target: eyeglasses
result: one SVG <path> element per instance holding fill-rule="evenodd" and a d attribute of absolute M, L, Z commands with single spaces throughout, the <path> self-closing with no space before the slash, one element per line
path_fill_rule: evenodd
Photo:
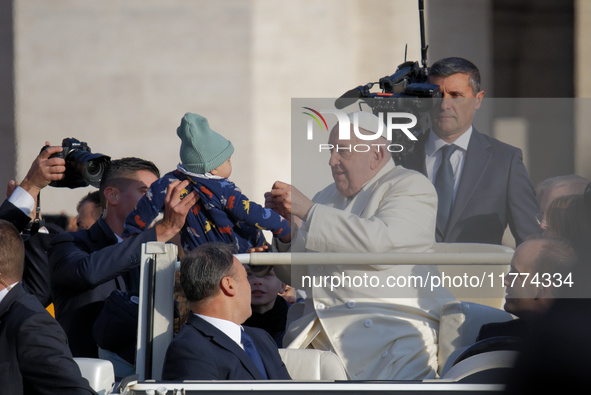
<path fill-rule="evenodd" d="M 545 223 L 545 221 L 543 213 L 539 213 L 537 214 L 536 214 L 535 218 L 539 226 L 542 226 L 542 223 Z"/>

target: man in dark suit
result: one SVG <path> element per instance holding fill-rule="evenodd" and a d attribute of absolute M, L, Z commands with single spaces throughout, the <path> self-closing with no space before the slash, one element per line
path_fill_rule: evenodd
<path fill-rule="evenodd" d="M 268 333 L 258 328 L 242 327 L 241 325 L 251 314 L 251 291 L 245 268 L 233 255 L 231 245 L 217 243 L 207 243 L 196 248 L 184 257 L 181 264 L 180 283 L 190 304 L 191 312 L 187 322 L 172 341 L 167 351 L 164 363 L 162 378 L 166 380 L 289 380 L 290 378 L 278 352 L 276 344 Z"/>
<path fill-rule="evenodd" d="M 104 304 L 105 299 L 115 290 L 128 291 L 139 291 L 139 268 L 142 243 L 153 241 L 168 242 L 181 228 L 184 223 L 187 212 L 196 201 L 196 194 L 190 194 L 181 200 L 181 193 L 188 183 L 172 183 L 167 192 L 167 203 L 163 220 L 154 227 L 126 240 L 121 239 L 125 218 L 149 187 L 159 176 L 158 168 L 151 162 L 136 158 L 125 158 L 111 161 L 101 180 L 100 191 L 105 200 L 106 209 L 104 214 L 90 229 L 60 234 L 54 238 L 49 253 L 49 259 L 51 266 L 51 279 L 56 317 L 68 336 L 70 347 L 75 357 L 98 357 L 97 345 L 92 335 L 93 325 Z"/>
<path fill-rule="evenodd" d="M 27 293 L 20 282 L 24 264 L 24 246 L 18 231 L 12 224 L 4 220 L 0 220 L 0 374 L 1 392 L 8 394 L 94 394 L 87 381 L 81 375 L 79 367 L 73 359 L 67 344 L 67 339 L 63 330 L 33 295 Z"/>
<path fill-rule="evenodd" d="M 439 199 L 437 221 L 436 238 L 437 242 L 464 242 L 501 244 L 507 223 L 518 245 L 529 235 L 541 232 L 535 219 L 539 211 L 533 188 L 523 163 L 521 150 L 479 133 L 472 125 L 474 114 L 480 107 L 485 93 L 480 88 L 480 75 L 475 65 L 463 58 L 445 58 L 433 64 L 429 71 L 429 82 L 438 85 L 443 96 L 441 102 L 431 111 L 432 129 L 421 136 L 413 151 L 403 159 L 403 166 L 422 172 L 431 180 L 437 189 Z"/>

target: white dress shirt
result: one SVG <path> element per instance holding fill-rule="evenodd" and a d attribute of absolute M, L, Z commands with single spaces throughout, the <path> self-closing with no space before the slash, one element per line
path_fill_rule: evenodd
<path fill-rule="evenodd" d="M 242 327 L 236 323 L 226 320 L 198 314 L 195 314 L 215 327 L 226 335 L 235 342 L 243 349 L 244 348 L 241 342 L 241 335 Z"/>
<path fill-rule="evenodd" d="M 13 289 L 16 284 L 18 284 L 18 281 L 12 284 L 9 284 L 9 288 L 5 288 L 1 290 L 0 291 L 0 304 L 2 301 L 11 289 Z"/>
<path fill-rule="evenodd" d="M 434 184 L 437 172 L 441 164 L 442 158 L 441 148 L 445 145 L 449 144 L 440 138 L 431 130 L 425 144 L 425 166 L 428 179 Z M 458 147 L 452 154 L 450 158 L 450 161 L 454 175 L 454 202 L 456 196 L 463 168 L 466 153 L 473 128 L 471 127 L 452 143 Z"/>
<path fill-rule="evenodd" d="M 21 210 L 24 214 L 28 216 L 32 213 L 35 208 L 35 201 L 33 197 L 25 190 L 22 187 L 18 186 L 11 195 L 8 199 L 8 201 Z"/>

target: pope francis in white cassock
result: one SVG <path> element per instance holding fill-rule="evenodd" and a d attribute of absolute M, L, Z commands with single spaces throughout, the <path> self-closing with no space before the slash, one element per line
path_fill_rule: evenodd
<path fill-rule="evenodd" d="M 311 278 L 359 278 L 375 276 L 380 277 L 380 287 L 324 287 L 312 286 L 306 290 L 307 296 L 303 316 L 289 324 L 282 345 L 289 348 L 311 348 L 334 351 L 341 359 L 351 380 L 418 380 L 437 377 L 437 342 L 440 311 L 442 306 L 453 298 L 447 289 L 439 288 L 432 291 L 425 287 L 410 287 L 392 297 L 394 290 L 381 287 L 390 276 L 418 276 L 437 273 L 436 267 L 422 265 L 412 266 L 364 265 L 361 253 L 359 264 L 354 266 L 316 265 L 302 267 Z M 267 195 L 268 205 L 286 216 L 292 215 L 303 220 L 290 245 L 273 240 L 278 251 L 304 252 L 346 252 L 355 253 L 420 252 L 429 250 L 434 244 L 437 203 L 436 191 L 430 181 L 420 173 L 395 165 L 388 151 L 375 145 L 372 150 L 365 152 L 332 149 L 329 163 L 335 182 L 321 191 L 310 201 L 294 187 L 278 181 Z M 361 132 L 376 134 L 380 130 L 386 130 L 379 118 L 368 112 L 350 113 L 351 129 L 356 121 Z M 340 141 L 337 126 L 331 130 L 329 142 L 333 147 L 354 144 L 357 136 L 351 132 L 351 140 Z M 290 268 L 275 266 L 276 275 L 285 280 L 294 280 L 297 270 L 295 265 Z"/>

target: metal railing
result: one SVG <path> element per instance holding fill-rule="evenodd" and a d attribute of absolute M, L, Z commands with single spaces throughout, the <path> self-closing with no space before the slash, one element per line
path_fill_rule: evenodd
<path fill-rule="evenodd" d="M 139 381 L 152 380 L 160 380 L 166 350 L 173 336 L 173 298 L 175 273 L 178 269 L 177 249 L 175 245 L 156 242 L 142 244 L 141 273 L 136 372 L 139 376 Z M 421 253 L 390 253 L 386 254 L 360 253 L 275 253 L 271 252 L 235 255 L 242 263 L 253 265 L 351 265 L 355 264 L 374 265 L 479 265 L 500 267 L 509 265 L 514 251 L 504 246 L 477 244 L 437 244 L 433 250 Z"/>

